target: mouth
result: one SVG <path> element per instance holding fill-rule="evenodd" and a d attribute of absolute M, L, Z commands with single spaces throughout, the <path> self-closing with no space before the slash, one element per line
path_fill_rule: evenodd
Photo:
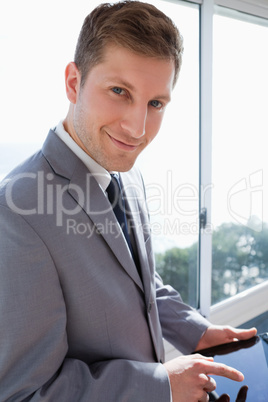
<path fill-rule="evenodd" d="M 123 150 L 129 152 L 134 152 L 138 147 L 138 145 L 131 145 L 118 140 L 113 137 L 107 133 L 108 136 L 114 145 L 121 150 Z"/>

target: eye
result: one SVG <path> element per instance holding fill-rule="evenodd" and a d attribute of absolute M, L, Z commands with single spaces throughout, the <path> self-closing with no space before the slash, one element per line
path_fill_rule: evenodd
<path fill-rule="evenodd" d="M 125 93 L 125 92 L 122 88 L 118 87 L 113 87 L 112 90 L 113 92 L 119 95 L 121 95 Z"/>
<path fill-rule="evenodd" d="M 153 106 L 155 108 L 159 109 L 163 107 L 163 104 L 160 102 L 156 100 L 152 100 L 150 103 L 152 107 Z"/>

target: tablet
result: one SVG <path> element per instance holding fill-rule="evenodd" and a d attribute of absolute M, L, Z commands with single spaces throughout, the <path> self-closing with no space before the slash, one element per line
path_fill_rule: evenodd
<path fill-rule="evenodd" d="M 243 398 L 238 400 L 249 402 L 268 402 L 268 333 L 263 333 L 245 341 L 239 341 L 230 343 L 199 351 L 202 355 L 214 357 L 215 362 L 223 363 L 229 366 L 236 368 L 244 374 L 244 382 L 236 382 L 226 378 L 217 376 L 213 376 L 217 384 L 216 395 L 228 394 L 230 396 L 231 402 L 235 402 L 238 394 L 242 386 L 247 386 L 246 399 Z M 217 400 L 212 395 L 210 400 Z"/>

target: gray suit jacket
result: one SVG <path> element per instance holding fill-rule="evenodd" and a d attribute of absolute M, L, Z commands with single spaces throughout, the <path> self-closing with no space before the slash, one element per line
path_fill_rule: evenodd
<path fill-rule="evenodd" d="M 141 278 L 134 263 L 106 196 L 80 159 L 51 131 L 41 151 L 36 154 L 8 175 L 0 188 L 0 401 L 50 401 L 54 402 L 141 401 L 168 402 L 170 397 L 169 381 L 166 371 L 161 363 L 164 359 L 163 336 L 184 353 L 193 351 L 208 322 L 195 311 L 183 303 L 178 293 L 170 287 L 163 285 L 158 275 L 154 271 L 154 261 L 142 180 L 136 168 L 121 175 L 133 223 L 133 231 L 140 263 Z"/>

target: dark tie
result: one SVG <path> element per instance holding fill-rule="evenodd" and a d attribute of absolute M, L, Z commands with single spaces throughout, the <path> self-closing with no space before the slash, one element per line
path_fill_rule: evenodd
<path fill-rule="evenodd" d="M 106 191 L 107 191 L 108 198 L 111 204 L 116 217 L 121 227 L 127 242 L 130 250 L 132 254 L 132 256 L 134 256 L 129 234 L 125 209 L 125 202 L 123 197 L 122 190 L 120 182 L 119 177 L 117 174 L 111 174 L 111 181 Z"/>

